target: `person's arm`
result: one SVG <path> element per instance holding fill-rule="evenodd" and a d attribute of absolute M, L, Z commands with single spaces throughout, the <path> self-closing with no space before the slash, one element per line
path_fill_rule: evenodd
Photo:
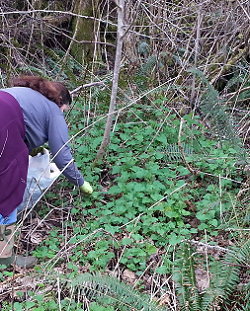
<path fill-rule="evenodd" d="M 63 116 L 63 114 L 54 116 L 51 120 L 48 131 L 48 140 L 51 151 L 53 158 L 56 154 L 54 161 L 57 166 L 60 170 L 64 169 L 67 164 L 68 166 L 63 172 L 64 176 L 72 183 L 79 187 L 83 186 L 84 182 L 84 179 L 79 171 L 76 166 L 74 162 L 68 165 L 69 162 L 73 159 L 70 148 L 68 144 L 68 128 Z M 58 150 L 60 152 L 57 154 Z"/>

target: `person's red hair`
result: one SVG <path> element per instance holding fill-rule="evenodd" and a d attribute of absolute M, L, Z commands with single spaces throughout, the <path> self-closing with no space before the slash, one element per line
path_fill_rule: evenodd
<path fill-rule="evenodd" d="M 72 99 L 71 98 L 70 94 L 66 87 L 62 83 L 58 82 L 53 82 L 41 77 L 35 76 L 21 76 L 12 79 L 11 84 L 14 87 L 27 87 L 39 92 L 40 93 L 47 98 L 55 103 L 60 107 L 64 104 L 68 105 L 71 104 Z"/>

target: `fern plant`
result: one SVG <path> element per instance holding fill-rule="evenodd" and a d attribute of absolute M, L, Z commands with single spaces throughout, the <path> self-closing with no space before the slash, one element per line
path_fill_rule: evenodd
<path fill-rule="evenodd" d="M 243 289 L 241 295 L 241 300 L 242 302 L 240 304 L 241 309 L 238 309 L 237 307 L 236 311 L 246 311 L 250 310 L 250 259 L 249 261 L 250 255 L 250 240 L 247 240 L 243 245 L 237 252 L 237 263 L 240 265 L 244 265 L 247 269 L 247 276 L 248 281 L 244 288 Z"/>
<path fill-rule="evenodd" d="M 195 268 L 195 263 L 193 255 L 194 251 L 192 247 L 188 244 L 184 243 L 177 254 L 177 257 L 174 264 L 175 264 L 173 272 L 173 279 L 175 283 L 177 294 L 177 298 L 179 305 L 181 311 L 203 311 L 212 310 L 214 303 L 215 294 L 208 293 L 200 294 L 196 282 Z"/>
<path fill-rule="evenodd" d="M 138 69 L 134 77 L 137 88 L 141 93 L 146 92 L 148 91 L 149 87 L 150 84 L 151 86 L 153 81 L 157 82 L 157 79 L 155 79 L 156 74 L 160 74 L 159 75 L 163 74 L 162 70 L 161 70 L 164 66 L 164 61 L 163 60 L 165 56 L 166 53 L 161 52 L 158 56 L 156 55 L 150 55 L 150 46 L 146 42 L 142 42 L 139 46 L 138 48 L 138 52 L 142 57 L 142 63 Z M 158 94 L 159 93 L 159 89 L 157 89 Z"/>
<path fill-rule="evenodd" d="M 204 75 L 199 69 L 192 69 L 188 70 L 200 78 L 201 82 L 205 85 L 205 89 L 200 99 L 200 108 L 202 112 L 210 121 L 211 127 L 215 134 L 219 137 L 221 141 L 226 140 L 238 151 L 238 158 L 246 162 L 247 155 L 239 136 L 237 130 L 237 125 L 232 115 L 229 115 L 226 110 L 223 99 L 221 99 L 218 91 L 212 86 Z"/>
<path fill-rule="evenodd" d="M 84 291 L 84 296 L 91 302 L 99 302 L 102 306 L 107 305 L 119 306 L 119 310 L 132 310 L 137 311 L 141 310 L 146 311 L 161 311 L 168 310 L 156 304 L 156 302 L 150 300 L 149 296 L 141 293 L 133 289 L 132 286 L 126 284 L 119 281 L 117 278 L 99 274 L 93 275 L 86 273 L 81 275 L 80 275 L 71 281 L 70 285 L 75 288 L 80 288 Z"/>
<path fill-rule="evenodd" d="M 240 270 L 242 265 L 250 267 L 249 263 L 250 253 L 250 240 L 249 240 L 240 247 L 236 248 L 232 251 L 228 251 L 221 261 L 217 260 L 211 260 L 208 266 L 210 280 L 208 288 L 200 292 L 197 285 L 195 269 L 203 265 L 200 258 L 198 259 L 194 248 L 187 243 L 182 244 L 176 255 L 175 264 L 173 271 L 173 279 L 175 283 L 177 295 L 177 299 L 179 304 L 180 310 L 185 311 L 205 311 L 216 310 L 222 306 L 230 305 L 231 301 L 230 298 L 240 281 Z M 250 280 L 245 287 L 241 295 L 244 305 L 241 306 L 243 311 L 250 310 Z"/>
<path fill-rule="evenodd" d="M 168 144 L 163 148 L 159 148 L 156 150 L 164 155 L 163 160 L 164 161 L 167 163 L 172 162 L 179 162 L 183 161 L 182 155 L 180 151 L 179 147 L 177 143 L 173 143 L 175 144 Z M 183 151 L 184 151 L 184 155 L 189 157 L 193 155 L 193 147 L 184 143 L 182 143 Z"/>

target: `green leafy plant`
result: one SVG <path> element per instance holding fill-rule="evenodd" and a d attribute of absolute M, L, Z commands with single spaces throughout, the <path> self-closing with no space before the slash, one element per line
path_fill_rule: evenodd
<path fill-rule="evenodd" d="M 85 273 L 72 280 L 71 286 L 80 288 L 84 291 L 88 298 L 92 301 L 93 299 L 105 306 L 119 307 L 119 310 L 136 310 L 155 311 L 164 310 L 164 308 L 158 305 L 154 302 L 150 301 L 150 297 L 135 290 L 132 287 L 121 282 L 116 278 L 98 274 L 92 275 Z"/>
<path fill-rule="evenodd" d="M 227 113 L 226 108 L 223 104 L 223 100 L 220 98 L 219 93 L 209 82 L 200 70 L 196 69 L 190 69 L 190 73 L 191 72 L 199 77 L 206 88 L 201 97 L 200 102 L 200 108 L 207 118 L 208 116 L 211 123 L 212 129 L 222 142 L 224 139 L 229 141 L 230 145 L 237 149 L 237 154 L 240 159 L 246 160 L 246 152 L 243 146 L 239 136 L 237 132 L 237 128 L 236 123 L 232 115 Z"/>
<path fill-rule="evenodd" d="M 175 282 L 178 296 L 177 297 L 181 310 L 200 310 L 204 311 L 219 308 L 223 305 L 230 303 L 230 297 L 235 291 L 240 279 L 239 276 L 241 266 L 248 266 L 249 250 L 250 241 L 249 240 L 240 247 L 229 250 L 221 261 L 216 260 L 212 257 L 209 257 L 209 263 L 206 267 L 208 276 L 207 281 L 209 282 L 207 288 L 201 291 L 197 286 L 196 275 L 196 269 L 204 269 L 202 263 L 205 259 L 196 255 L 195 250 L 189 243 L 182 244 L 176 255 L 173 272 L 173 278 Z M 243 294 L 244 300 L 243 310 L 247 310 L 249 294 L 249 287 L 250 281 L 244 288 L 246 294 Z"/>
<path fill-rule="evenodd" d="M 132 271 L 135 271 L 139 276 L 146 268 L 146 259 L 151 255 L 156 253 L 156 247 L 150 244 L 146 243 L 140 243 L 138 244 L 131 246 L 133 247 L 128 247 L 126 248 L 122 257 L 120 261 L 123 264 L 129 269 Z M 128 240 L 126 243 L 130 242 Z M 124 244 L 124 239 L 123 242 Z"/>

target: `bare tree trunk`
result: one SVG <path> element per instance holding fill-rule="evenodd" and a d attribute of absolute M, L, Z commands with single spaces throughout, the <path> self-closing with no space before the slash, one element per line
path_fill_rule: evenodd
<path fill-rule="evenodd" d="M 135 22 L 138 17 L 138 11 L 140 4 L 142 0 L 138 0 L 135 5 L 133 0 L 127 0 L 126 3 L 124 15 L 124 20 L 127 27 L 126 33 L 124 37 L 123 46 L 123 51 L 124 53 L 128 58 L 131 62 L 135 62 L 137 59 L 138 55 L 136 46 L 139 42 L 138 37 L 135 33 L 129 31 L 135 24 Z"/>
<path fill-rule="evenodd" d="M 95 160 L 97 160 L 102 159 L 105 151 L 108 145 L 110 139 L 110 135 L 113 119 L 116 103 L 117 92 L 118 88 L 118 84 L 120 71 L 120 67 L 122 51 L 123 42 L 124 28 L 124 0 L 115 0 L 116 4 L 117 4 L 118 16 L 117 40 L 116 54 L 115 59 L 114 72 L 113 76 L 111 96 L 110 103 L 109 112 L 107 121 L 104 135 L 103 140 L 99 149 Z"/>
<path fill-rule="evenodd" d="M 87 64 L 92 62 L 94 51 L 94 44 L 96 40 L 95 31 L 96 25 L 95 27 L 96 22 L 93 18 L 87 19 L 76 17 L 75 19 L 73 28 L 75 33 L 74 38 L 78 41 L 84 41 L 87 43 L 81 44 L 77 44 L 79 43 L 72 42 L 71 54 L 82 64 Z M 77 0 L 75 6 L 75 13 L 85 15 L 89 17 L 96 17 L 99 0 Z"/>

